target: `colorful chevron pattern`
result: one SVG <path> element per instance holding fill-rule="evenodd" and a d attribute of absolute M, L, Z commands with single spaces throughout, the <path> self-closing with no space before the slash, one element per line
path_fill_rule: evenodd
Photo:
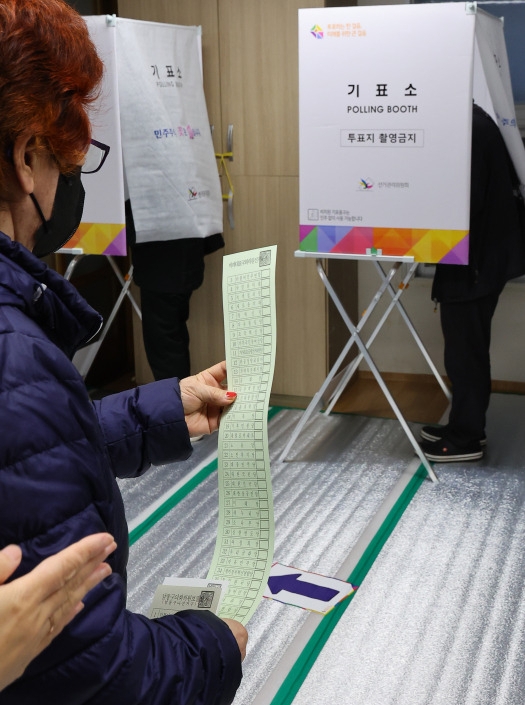
<path fill-rule="evenodd" d="M 67 248 L 82 248 L 84 254 L 125 255 L 127 251 L 126 244 L 126 229 L 124 224 L 81 223 L 77 231 L 71 240 L 67 244 Z"/>
<path fill-rule="evenodd" d="M 429 263 L 468 264 L 468 250 L 469 232 L 464 230 L 448 230 L 358 227 L 336 226 L 321 226 L 301 225 L 300 230 L 300 250 L 309 252 L 355 254 L 367 254 L 373 249 L 387 256 L 413 256 L 415 261 Z"/>

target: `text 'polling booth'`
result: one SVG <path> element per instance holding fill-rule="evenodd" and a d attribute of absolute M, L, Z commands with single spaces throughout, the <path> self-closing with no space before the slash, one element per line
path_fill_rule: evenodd
<path fill-rule="evenodd" d="M 310 252 L 413 257 L 416 262 L 466 264 L 468 259 L 472 98 L 493 116 L 502 132 L 521 179 L 525 182 L 525 157 L 515 118 L 502 24 L 499 20 L 478 10 L 475 3 L 448 3 L 440 4 L 310 9 L 299 10 L 300 124 L 300 250 Z"/>

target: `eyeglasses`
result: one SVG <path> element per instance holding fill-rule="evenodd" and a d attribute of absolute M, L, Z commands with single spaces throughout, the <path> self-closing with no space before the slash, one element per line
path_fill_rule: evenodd
<path fill-rule="evenodd" d="M 86 174 L 90 174 L 95 173 L 101 169 L 107 157 L 111 147 L 95 140 L 92 138 L 90 146 L 86 155 L 84 163 L 81 168 L 81 173 Z"/>

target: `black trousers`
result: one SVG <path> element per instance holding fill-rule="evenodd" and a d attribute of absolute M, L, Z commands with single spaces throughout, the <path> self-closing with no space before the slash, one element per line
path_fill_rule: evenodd
<path fill-rule="evenodd" d="M 141 301 L 143 332 L 143 337 L 147 358 L 155 380 L 165 379 L 172 377 L 184 378 L 190 375 L 189 335 L 187 327 L 187 322 L 189 315 L 189 305 L 192 291 L 184 293 L 176 293 L 156 292 L 141 287 Z"/>
<path fill-rule="evenodd" d="M 447 303 L 440 302 L 441 322 L 445 346 L 444 360 L 446 372 L 452 385 L 452 401 L 446 437 L 455 444 L 460 446 L 472 441 L 481 439 L 485 434 L 486 413 L 488 408 L 491 390 L 490 344 L 491 340 L 491 324 L 499 296 L 499 292 L 471 301 Z"/>

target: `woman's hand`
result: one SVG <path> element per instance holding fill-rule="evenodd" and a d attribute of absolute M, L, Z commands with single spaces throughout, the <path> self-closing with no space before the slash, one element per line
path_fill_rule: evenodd
<path fill-rule="evenodd" d="M 181 397 L 186 421 L 191 437 L 210 433 L 218 429 L 222 408 L 231 405 L 237 396 L 235 392 L 226 391 L 221 385 L 226 380 L 226 364 L 224 361 L 195 375 L 180 380 Z"/>
<path fill-rule="evenodd" d="M 117 547 L 110 534 L 96 534 L 87 537 L 45 560 L 29 573 L 5 585 L 0 585 L 0 691 L 20 676 L 28 665 L 62 630 L 83 608 L 82 599 L 86 593 L 111 573 L 111 567 L 102 561 Z M 18 546 L 10 545 L 0 551 L 0 583 L 4 583 L 20 564 L 22 553 Z"/>

